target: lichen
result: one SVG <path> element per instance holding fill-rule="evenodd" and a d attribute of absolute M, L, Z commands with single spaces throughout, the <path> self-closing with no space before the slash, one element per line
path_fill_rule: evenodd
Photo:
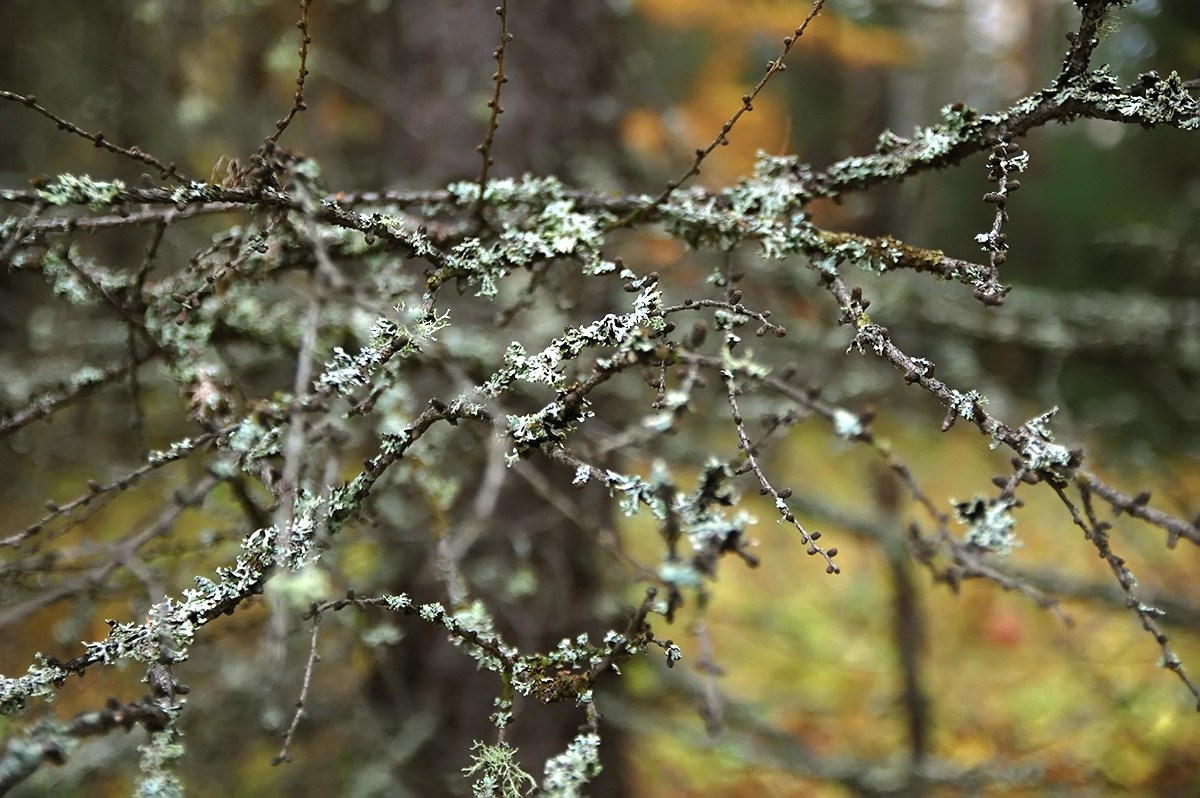
<path fill-rule="evenodd" d="M 62 174 L 37 187 L 37 194 L 46 203 L 57 206 L 85 205 L 94 210 L 98 210 L 112 205 L 118 202 L 122 194 L 127 188 L 126 184 L 121 180 L 97 181 L 86 175 Z"/>
<path fill-rule="evenodd" d="M 1007 556 L 1015 546 L 1019 545 L 1014 531 L 1015 519 L 1010 512 L 1016 505 L 1012 500 L 1004 498 L 989 500 L 979 495 L 968 501 L 954 503 L 957 520 L 967 526 L 966 540 L 969 544 L 1002 556 Z"/>
<path fill-rule="evenodd" d="M 1027 434 L 1020 452 L 1028 469 L 1037 472 L 1047 472 L 1060 475 L 1060 470 L 1073 464 L 1074 456 L 1070 450 L 1061 445 L 1053 443 L 1054 439 L 1048 425 L 1049 421 L 1060 409 L 1056 406 L 1049 411 L 1026 422 L 1023 428 Z"/>
<path fill-rule="evenodd" d="M 476 740 L 472 748 L 475 753 L 471 756 L 473 764 L 462 769 L 465 776 L 476 777 L 472 787 L 474 798 L 520 798 L 538 786 L 536 780 L 530 775 L 523 771 L 515 759 L 517 750 L 505 743 L 490 746 Z"/>
<path fill-rule="evenodd" d="M 593 732 L 586 732 L 579 735 L 569 744 L 565 752 L 549 759 L 545 765 L 545 774 L 542 784 L 542 794 L 548 798 L 581 798 L 583 788 L 601 772 L 599 758 L 600 736 Z"/>

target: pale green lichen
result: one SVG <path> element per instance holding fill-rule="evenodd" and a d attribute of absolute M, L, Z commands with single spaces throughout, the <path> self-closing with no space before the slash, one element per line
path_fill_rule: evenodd
<path fill-rule="evenodd" d="M 510 208 L 516 205 L 537 205 L 562 199 L 565 190 L 560 180 L 553 177 L 539 177 L 526 173 L 519 181 L 511 178 L 506 178 L 489 181 L 484 189 L 483 200 L 487 204 L 502 208 Z M 447 189 L 454 203 L 463 208 L 472 208 L 479 199 L 479 183 L 472 181 L 462 181 L 448 185 Z"/>
<path fill-rule="evenodd" d="M 436 341 L 436 333 L 449 326 L 449 312 L 410 311 L 400 305 L 395 309 L 398 314 L 408 317 L 409 324 L 403 325 L 385 317 L 378 317 L 367 332 L 368 343 L 353 356 L 340 347 L 334 347 L 331 360 L 325 364 L 325 369 L 316 382 L 320 385 L 346 397 L 351 396 L 359 387 L 371 384 L 375 374 L 387 360 L 412 358 L 420 354 L 423 343 Z"/>
<path fill-rule="evenodd" d="M 242 469 L 248 473 L 255 473 L 257 468 L 256 463 L 264 458 L 278 455 L 281 450 L 283 429 L 280 423 L 268 423 L 268 418 L 260 413 L 252 413 L 243 419 L 230 436 L 228 442 L 229 449 L 239 455 L 239 463 Z"/>
<path fill-rule="evenodd" d="M 488 182 L 483 195 L 484 203 L 509 210 L 521 205 L 537 208 L 537 213 L 524 215 L 518 223 L 506 224 L 497 241 L 486 243 L 476 238 L 468 238 L 453 248 L 438 264 L 442 267 L 438 281 L 454 276 L 476 287 L 477 296 L 493 298 L 497 295 L 499 282 L 514 269 L 527 268 L 540 261 L 567 258 L 580 262 L 586 274 L 599 274 L 614 270 L 616 264 L 601 257 L 605 231 L 615 218 L 602 211 L 579 212 L 575 210 L 575 201 L 564 197 L 561 183 L 554 178 L 536 178 L 527 175 L 520 182 L 509 179 Z M 478 183 L 462 182 L 447 187 L 453 202 L 460 206 L 474 206 L 479 196 Z"/>
<path fill-rule="evenodd" d="M 593 732 L 586 732 L 578 735 L 568 746 L 565 752 L 554 757 L 546 762 L 541 794 L 550 798 L 580 798 L 587 783 L 596 777 L 602 771 L 599 759 L 600 736 Z"/>
<path fill-rule="evenodd" d="M 1099 69 L 1076 77 L 1057 92 L 1054 99 L 1060 103 L 1072 101 L 1089 105 L 1101 111 L 1117 115 L 1125 122 L 1151 126 L 1166 124 L 1185 130 L 1200 130 L 1200 105 L 1190 94 L 1181 77 L 1174 70 L 1164 79 L 1155 72 L 1144 73 L 1130 90 L 1123 90 L 1105 65 Z"/>
<path fill-rule="evenodd" d="M 512 710 L 513 706 L 513 700 L 498 696 L 493 700 L 493 704 L 495 711 L 490 715 L 490 719 L 494 726 L 501 730 L 506 728 L 511 724 L 513 716 Z"/>
<path fill-rule="evenodd" d="M 191 181 L 173 189 L 170 196 L 172 202 L 178 205 L 182 205 L 209 202 L 216 198 L 219 187 L 199 181 Z"/>
<path fill-rule="evenodd" d="M 496 397 L 510 390 L 518 382 L 545 385 L 556 390 L 560 395 L 535 413 L 507 415 L 507 426 L 516 446 L 509 456 L 510 465 L 544 444 L 561 441 L 575 429 L 577 424 L 591 415 L 586 398 L 581 397 L 568 406 L 564 400 L 572 388 L 564 366 L 575 361 L 586 349 L 609 347 L 617 351 L 611 356 L 597 362 L 598 368 L 612 367 L 640 351 L 653 348 L 648 335 L 664 326 L 662 296 L 651 279 L 635 281 L 634 287 L 641 289 L 634 299 L 632 313 L 610 314 L 583 326 L 569 328 L 540 352 L 530 355 L 519 342 L 511 342 L 504 355 L 504 365 L 479 387 L 484 396 Z"/>
<path fill-rule="evenodd" d="M 702 575 L 691 561 L 668 559 L 661 563 L 657 570 L 657 575 L 664 583 L 679 588 L 696 589 L 702 586 Z"/>
<path fill-rule="evenodd" d="M 520 798 L 537 787 L 536 780 L 521 769 L 515 758 L 517 751 L 506 743 L 495 745 L 489 745 L 476 741 L 471 749 L 476 752 L 471 755 L 473 764 L 463 769 L 464 775 L 475 778 L 472 788 L 474 798 Z"/>
<path fill-rule="evenodd" d="M 979 495 L 968 501 L 954 503 L 957 520 L 968 527 L 966 539 L 969 544 L 1006 557 L 1018 543 L 1014 532 L 1015 520 L 1011 512 L 1016 503 L 1009 499 L 1001 499 L 989 500 Z"/>
<path fill-rule="evenodd" d="M 55 294 L 75 305 L 95 305 L 106 301 L 103 297 L 117 295 L 128 286 L 129 278 L 101 267 L 95 260 L 84 255 L 79 244 L 74 243 L 65 252 L 55 247 L 47 250 L 41 262 L 43 274 Z"/>
<path fill-rule="evenodd" d="M 1028 433 L 1020 452 L 1028 468 L 1033 471 L 1043 471 L 1057 474 L 1059 470 L 1072 464 L 1074 457 L 1069 449 L 1061 445 L 1053 443 L 1054 439 L 1048 425 L 1049 421 L 1060 409 L 1056 406 L 1049 411 L 1026 422 L 1023 429 Z"/>
<path fill-rule="evenodd" d="M 179 441 L 173 442 L 167 450 L 152 450 L 147 457 L 147 462 L 153 465 L 162 465 L 180 459 L 188 454 L 196 448 L 197 442 L 189 438 L 185 438 Z"/>
<path fill-rule="evenodd" d="M 96 181 L 86 175 L 62 174 L 37 188 L 37 194 L 44 201 L 54 206 L 86 205 L 95 211 L 112 205 L 118 202 L 123 192 L 127 190 L 126 184 L 121 180 L 105 181 Z"/>
<path fill-rule="evenodd" d="M 384 596 L 384 600 L 387 607 L 393 611 L 407 611 L 413 609 L 413 604 L 408 595 L 404 593 L 398 594 L 389 594 Z"/>
<path fill-rule="evenodd" d="M 729 333 L 720 353 L 722 364 L 721 374 L 725 379 L 730 380 L 734 379 L 734 374 L 743 375 L 753 380 L 763 379 L 769 376 L 772 371 L 771 367 L 756 360 L 752 350 L 748 349 L 741 350 L 741 354 L 734 354 L 733 347 L 741 340 L 739 336 Z"/>
<path fill-rule="evenodd" d="M 146 664 L 185 660 L 197 630 L 211 617 L 258 591 L 274 556 L 275 529 L 259 529 L 244 538 L 241 544 L 243 551 L 232 568 L 217 568 L 214 579 L 196 577 L 197 588 L 184 590 L 181 601 L 168 598 L 153 606 L 142 624 L 109 621 L 110 633 L 103 641 L 83 642 L 84 654 L 75 662 L 112 664 L 127 659 Z M 52 689 L 73 672 L 57 664 L 52 664 L 39 655 L 24 676 L 15 679 L 0 677 L 0 713 L 10 713 L 22 707 L 29 698 L 51 698 Z"/>
<path fill-rule="evenodd" d="M 973 389 L 964 394 L 956 390 L 951 390 L 948 407 L 951 412 L 967 421 L 974 421 L 977 408 L 988 403 L 988 399 L 977 391 Z"/>
<path fill-rule="evenodd" d="M 40 651 L 34 654 L 34 661 L 24 676 L 14 678 L 0 677 L 0 715 L 9 715 L 24 709 L 28 700 L 36 698 L 43 699 L 48 702 L 53 701 L 55 693 L 52 687 L 67 676 L 62 669 L 51 664 Z"/>
<path fill-rule="evenodd" d="M 849 353 L 856 350 L 860 353 L 865 354 L 867 349 L 872 349 L 878 356 L 883 354 L 888 341 L 885 329 L 880 326 L 869 321 L 863 313 L 863 318 L 858 322 L 855 336 L 845 352 Z"/>
<path fill-rule="evenodd" d="M 102 383 L 106 380 L 106 374 L 101 370 L 93 366 L 84 366 L 73 373 L 67 380 L 68 384 L 77 388 L 83 388 Z"/>
<path fill-rule="evenodd" d="M 141 758 L 140 766 L 143 774 L 138 781 L 135 795 L 139 798 L 183 798 L 184 792 L 183 783 L 176 774 L 169 769 L 174 762 L 184 755 L 184 747 L 179 742 L 179 734 L 173 723 L 168 728 L 152 732 L 148 743 L 139 747 Z"/>
<path fill-rule="evenodd" d="M 841 408 L 836 408 L 833 413 L 834 432 L 838 437 L 849 440 L 856 439 L 864 433 L 865 429 L 858 415 Z"/>

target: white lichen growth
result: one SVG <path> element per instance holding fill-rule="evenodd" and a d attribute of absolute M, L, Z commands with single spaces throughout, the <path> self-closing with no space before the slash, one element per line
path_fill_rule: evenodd
<path fill-rule="evenodd" d="M 1007 556 L 1015 546 L 1020 545 L 1014 532 L 1015 520 L 1011 512 L 1015 504 L 1011 499 L 1001 499 L 989 500 L 981 496 L 977 496 L 968 501 L 954 503 L 957 520 L 968 527 L 966 539 L 969 544 L 1002 556 Z"/>
<path fill-rule="evenodd" d="M 173 724 L 165 729 L 151 733 L 149 742 L 139 747 L 141 758 L 140 766 L 143 773 L 138 782 L 135 794 L 138 798 L 184 798 L 184 786 L 181 780 L 169 769 L 170 765 L 184 755 L 184 746 L 178 742 L 179 735 Z"/>
<path fill-rule="evenodd" d="M 127 187 L 125 183 L 119 180 L 107 181 L 96 181 L 86 175 L 61 174 L 36 190 L 40 198 L 49 204 L 58 206 L 75 205 L 86 205 L 95 211 L 116 203 Z"/>
<path fill-rule="evenodd" d="M 541 794 L 550 798 L 581 798 L 583 787 L 601 771 L 599 756 L 600 737 L 592 731 L 578 735 L 569 745 L 565 752 L 554 757 L 546 762 Z"/>
<path fill-rule="evenodd" d="M 1064 446 L 1053 443 L 1054 439 L 1048 425 L 1049 421 L 1060 409 L 1056 406 L 1049 411 L 1026 422 L 1023 428 L 1028 435 L 1021 449 L 1021 454 L 1027 467 L 1033 471 L 1046 471 L 1057 474 L 1059 468 L 1070 466 L 1073 459 L 1071 451 Z"/>
<path fill-rule="evenodd" d="M 834 432 L 840 439 L 853 440 L 863 435 L 865 429 L 858 415 L 842 408 L 836 408 L 833 413 Z"/>
<path fill-rule="evenodd" d="M 988 399 L 977 391 L 972 390 L 965 394 L 952 389 L 948 408 L 956 415 L 967 421 L 975 421 L 976 407 L 988 404 Z"/>
<path fill-rule="evenodd" d="M 472 750 L 476 752 L 471 757 L 473 764 L 463 769 L 463 773 L 469 777 L 475 777 L 472 787 L 474 798 L 519 798 L 527 794 L 537 787 L 536 779 L 521 769 L 515 758 L 517 751 L 506 743 L 491 746 L 478 741 L 473 746 Z"/>

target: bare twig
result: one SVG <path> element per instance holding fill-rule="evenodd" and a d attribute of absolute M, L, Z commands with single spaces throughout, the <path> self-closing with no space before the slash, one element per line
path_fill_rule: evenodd
<path fill-rule="evenodd" d="M 198 505 L 221 481 L 211 476 L 204 476 L 187 492 L 179 491 L 151 524 L 120 539 L 110 552 L 105 562 L 90 570 L 78 579 L 45 588 L 26 601 L 9 607 L 0 613 L 0 629 L 23 619 L 33 613 L 57 602 L 87 594 L 103 585 L 112 573 L 128 564 L 145 544 L 170 532 L 181 515 L 188 509 Z"/>
<path fill-rule="evenodd" d="M 1154 637 L 1162 652 L 1161 666 L 1177 675 L 1197 701 L 1196 710 L 1200 713 L 1200 689 L 1187 674 L 1181 661 L 1169 645 L 1169 636 L 1159 629 L 1157 619 L 1162 615 L 1162 611 L 1140 600 L 1133 591 L 1137 581 L 1127 567 L 1125 559 L 1113 552 L 1109 540 L 1108 530 L 1112 525 L 1096 519 L 1091 500 L 1091 490 L 1087 483 L 1077 480 L 1076 487 L 1079 492 L 1084 514 L 1068 498 L 1063 486 L 1051 483 L 1052 488 L 1069 511 L 1074 522 L 1083 532 L 1086 539 L 1094 545 L 1101 556 L 1109 566 L 1126 598 L 1126 605 L 1140 620 L 1144 629 Z"/>
<path fill-rule="evenodd" d="M 22 95 L 12 92 L 0 90 L 0 98 L 20 103 L 54 122 L 60 130 L 82 137 L 97 147 L 159 169 L 160 175 L 163 179 L 173 179 L 182 183 L 188 183 L 187 179 L 178 172 L 174 163 L 166 164 L 135 146 L 124 148 L 109 142 L 101 131 L 93 133 L 85 130 L 55 114 L 39 104 L 33 95 Z"/>
<path fill-rule="evenodd" d="M 1149 506 L 1150 492 L 1144 492 L 1132 497 L 1122 493 L 1102 481 L 1093 474 L 1082 470 L 1076 477 L 1086 486 L 1089 491 L 1101 497 L 1119 512 L 1123 512 L 1160 528 L 1167 532 L 1166 544 L 1168 548 L 1174 549 L 1180 537 L 1200 547 L 1200 529 L 1197 524 L 1198 519 L 1189 523 L 1162 511 Z"/>
<path fill-rule="evenodd" d="M 300 694 L 295 704 L 296 708 L 292 721 L 284 736 L 284 740 L 281 750 L 271 761 L 272 766 L 277 766 L 285 762 L 292 762 L 290 748 L 301 719 L 306 715 L 305 706 L 309 695 L 315 663 L 319 661 L 318 648 L 319 627 L 323 614 L 317 612 L 312 619 L 309 655 L 305 667 Z"/>
<path fill-rule="evenodd" d="M 759 481 L 761 494 L 771 496 L 778 511 L 783 519 L 799 531 L 803 543 L 807 546 L 806 553 L 811 556 L 819 555 L 826 561 L 826 572 L 830 574 L 840 574 L 840 568 L 832 561 L 839 551 L 835 546 L 827 549 L 816 543 L 822 534 L 816 531 L 810 532 L 801 524 L 787 504 L 787 499 L 793 494 L 790 489 L 778 490 L 770 482 L 764 473 L 755 455 L 755 447 L 751 445 L 747 435 L 737 400 L 739 390 L 732 376 L 723 375 L 727 389 L 727 399 L 730 405 L 745 463 L 745 470 L 752 471 Z"/>
<path fill-rule="evenodd" d="M 508 79 L 504 72 L 504 63 L 507 46 L 514 36 L 508 31 L 507 0 L 500 0 L 500 4 L 496 7 L 495 12 L 500 21 L 500 32 L 499 43 L 492 55 L 497 64 L 493 79 L 493 95 L 486 105 L 490 110 L 488 125 L 483 143 L 475 147 L 481 156 L 482 163 L 478 181 L 478 196 L 473 212 L 477 222 L 482 220 L 484 205 L 484 198 L 489 170 L 494 162 L 491 156 L 492 147 L 499 122 L 499 115 L 504 112 L 500 103 L 502 88 Z"/>
<path fill-rule="evenodd" d="M 91 505 L 98 496 L 116 491 L 124 491 L 147 474 L 170 463 L 180 460 L 214 440 L 233 431 L 237 425 L 222 428 L 197 437 L 179 442 L 168 451 L 156 453 L 144 464 L 111 482 L 102 484 L 90 479 L 88 483 L 88 492 L 63 505 L 50 501 L 46 503 L 49 513 L 20 532 L 0 540 L 0 546 L 17 547 L 25 540 L 41 532 L 46 525 L 60 516 L 70 519 L 70 527 L 86 518 L 86 514 L 76 514 L 77 509 Z"/>
<path fill-rule="evenodd" d="M 147 351 L 138 354 L 134 362 L 121 361 L 111 364 L 98 371 L 92 367 L 87 367 L 55 388 L 44 391 L 31 397 L 24 406 L 3 416 L 0 420 L 0 439 L 36 421 L 48 418 L 60 409 L 89 396 L 106 386 L 122 380 L 138 367 L 156 357 L 157 353 Z"/>
<path fill-rule="evenodd" d="M 307 106 L 304 100 L 304 94 L 305 82 L 309 72 L 306 65 L 309 45 L 313 42 L 309 32 L 309 11 L 312 0 L 300 0 L 301 16 L 296 25 L 300 32 L 299 61 L 296 83 L 297 88 L 293 97 L 293 103 L 285 117 L 277 121 L 275 130 L 266 141 L 273 146 L 299 112 L 306 110 Z M 263 155 L 267 151 L 264 145 Z"/>
<path fill-rule="evenodd" d="M 728 135 L 743 115 L 753 110 L 753 102 L 774 75 L 785 70 L 784 60 L 812 21 L 822 9 L 825 0 L 815 0 L 807 16 L 791 35 L 784 38 L 782 52 L 773 60 L 768 62 L 766 71 L 750 92 L 742 96 L 741 105 L 723 125 L 720 131 L 707 146 L 696 150 L 692 163 L 680 177 L 669 182 L 661 193 L 647 204 L 639 207 L 617 222 L 614 227 L 628 227 L 664 203 L 675 191 L 692 177 L 699 174 L 702 162 L 719 146 L 728 144 Z"/>

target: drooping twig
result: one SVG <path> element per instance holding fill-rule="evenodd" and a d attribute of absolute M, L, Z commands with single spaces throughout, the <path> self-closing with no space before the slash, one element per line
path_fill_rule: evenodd
<path fill-rule="evenodd" d="M 725 380 L 727 389 L 727 399 L 730 405 L 739 440 L 739 445 L 743 452 L 746 470 L 752 471 L 759 481 L 761 494 L 770 496 L 782 518 L 798 530 L 802 541 L 807 547 L 806 552 L 809 556 L 819 555 L 826 561 L 826 572 L 830 574 L 840 574 L 840 567 L 833 561 L 839 550 L 835 547 L 824 548 L 817 542 L 821 535 L 818 531 L 808 532 L 787 505 L 787 499 L 793 494 L 790 489 L 779 490 L 772 485 L 762 470 L 746 432 L 737 398 L 739 391 L 731 374 L 725 371 L 722 375 Z"/>
<path fill-rule="evenodd" d="M 1098 520 L 1093 509 L 1090 489 L 1085 482 L 1079 481 L 1076 485 L 1084 511 L 1083 515 L 1068 497 L 1063 486 L 1051 483 L 1052 488 L 1069 511 L 1073 521 L 1083 532 L 1086 539 L 1093 544 L 1101 556 L 1109 566 L 1126 598 L 1126 605 L 1140 620 L 1144 629 L 1152 635 L 1162 652 L 1161 666 L 1177 675 L 1197 701 L 1196 710 L 1200 713 L 1200 688 L 1189 677 L 1180 659 L 1169 646 L 1169 636 L 1158 628 L 1157 618 L 1163 614 L 1161 610 L 1140 600 L 1134 592 L 1136 581 L 1131 571 L 1127 568 L 1125 559 L 1114 552 L 1110 545 L 1108 531 L 1112 524 Z"/>

